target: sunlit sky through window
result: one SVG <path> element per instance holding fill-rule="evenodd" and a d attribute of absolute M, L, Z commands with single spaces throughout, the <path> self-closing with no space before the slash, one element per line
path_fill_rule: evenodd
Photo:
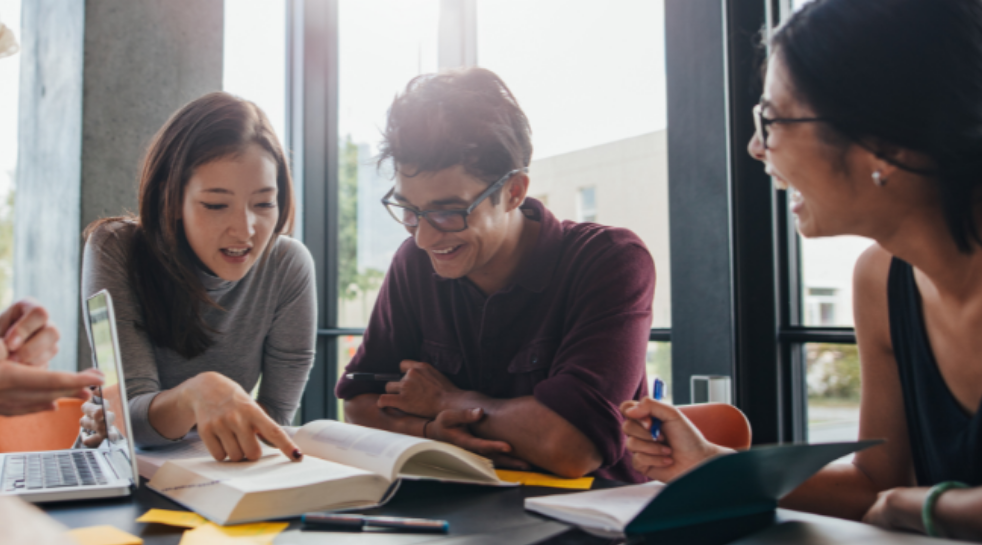
<path fill-rule="evenodd" d="M 586 148 L 663 129 L 667 126 L 664 39 L 664 4 L 662 0 L 614 0 L 599 2 L 592 0 L 478 0 L 478 64 L 497 72 L 510 87 L 529 118 L 533 133 L 536 159 Z"/>
<path fill-rule="evenodd" d="M 601 3 L 590 0 L 481 0 L 478 4 L 478 63 L 499 73 L 516 94 L 532 125 L 536 159 L 654 131 L 665 127 L 664 9 L 662 0 L 618 0 Z M 437 71 L 439 0 L 342 0 L 339 4 L 340 28 L 340 129 L 342 138 L 350 134 L 354 141 L 377 147 L 389 103 L 414 75 Z M 223 89 L 255 102 L 266 112 L 280 137 L 285 136 L 286 0 L 227 0 L 225 9 Z M 0 61 L 0 193 L 6 190 L 16 165 L 17 108 L 20 55 Z M 20 35 L 20 0 L 0 0 L 0 17 Z M 645 51 L 650 62 L 639 65 L 637 51 Z"/>
<path fill-rule="evenodd" d="M 255 102 L 268 116 L 280 140 L 285 146 L 286 62 L 286 0 L 227 0 L 224 5 L 225 13 L 223 69 L 223 90 Z"/>

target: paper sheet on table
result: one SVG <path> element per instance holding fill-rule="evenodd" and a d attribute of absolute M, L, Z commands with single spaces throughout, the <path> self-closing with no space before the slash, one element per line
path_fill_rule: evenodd
<path fill-rule="evenodd" d="M 147 523 L 155 523 L 173 526 L 193 529 L 204 525 L 208 523 L 206 519 L 197 514 L 186 511 L 182 511 L 159 509 L 150 509 L 146 513 L 136 520 L 136 522 Z"/>
<path fill-rule="evenodd" d="M 208 523 L 195 529 L 187 531 L 183 534 L 180 545 L 271 545 L 276 536 L 288 527 L 288 523 L 255 523 L 221 527 L 212 523 Z"/>
<path fill-rule="evenodd" d="M 623 532 L 624 528 L 665 488 L 665 484 L 658 481 L 652 481 L 647 483 L 578 493 L 553 495 L 525 499 L 525 509 L 576 524 L 591 522 L 583 525 L 614 532 Z"/>
<path fill-rule="evenodd" d="M 496 469 L 495 472 L 502 481 L 518 483 L 525 486 L 534 486 L 581 490 L 589 490 L 593 483 L 594 477 L 584 477 L 576 479 L 570 479 L 534 472 L 504 470 Z"/>
<path fill-rule="evenodd" d="M 142 545 L 143 539 L 108 525 L 98 526 L 70 530 L 66 533 L 80 545 Z"/>

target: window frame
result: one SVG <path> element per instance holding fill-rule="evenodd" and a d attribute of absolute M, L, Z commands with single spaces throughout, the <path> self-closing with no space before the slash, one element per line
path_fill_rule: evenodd
<path fill-rule="evenodd" d="M 298 235 L 310 250 L 315 262 L 318 308 L 316 355 L 297 422 L 339 417 L 338 401 L 334 393 L 335 381 L 339 371 L 339 341 L 344 336 L 364 336 L 364 328 L 338 327 L 338 239 L 339 151 L 340 137 L 338 133 L 339 49 L 339 0 L 287 0 L 287 146 L 289 150 L 300 203 Z M 476 64 L 476 0 L 442 0 L 440 18 L 439 67 L 443 68 Z M 648 341 L 672 342 L 671 328 L 652 328 Z"/>
<path fill-rule="evenodd" d="M 702 187 L 687 187 L 687 180 L 706 174 L 705 147 L 712 146 L 709 175 L 724 198 L 715 204 L 726 212 L 700 226 L 670 224 L 671 265 L 674 271 L 672 328 L 653 328 L 648 340 L 672 343 L 673 397 L 680 403 L 689 402 L 688 381 L 692 374 L 723 374 L 733 377 L 735 404 L 747 414 L 755 431 L 755 444 L 805 440 L 807 431 L 807 398 L 805 392 L 803 346 L 808 343 L 855 343 L 854 328 L 802 327 L 800 251 L 786 195 L 770 190 L 770 181 L 756 162 L 746 155 L 745 144 L 754 130 L 749 112 L 758 99 L 750 90 L 758 54 L 749 37 L 790 8 L 789 0 L 722 0 L 666 1 L 666 55 L 670 113 L 702 112 L 695 124 L 669 124 L 670 212 L 676 219 L 701 210 Z M 337 246 L 338 144 L 338 1 L 288 0 L 287 143 L 302 201 L 300 235 L 315 258 L 318 292 L 317 353 L 300 415 L 301 421 L 338 417 L 334 387 L 338 369 L 338 344 L 341 336 L 363 336 L 364 328 L 338 327 Z M 455 57 L 473 63 L 471 40 L 461 44 L 440 43 L 440 51 L 468 51 L 466 55 L 441 54 L 441 59 Z M 461 17 L 459 6 L 448 18 L 476 27 L 472 0 Z M 705 30 L 691 46 L 672 28 Z M 694 85 L 706 86 L 717 84 L 722 94 L 680 93 Z M 693 269 L 701 289 L 693 290 L 681 280 Z M 440 32 L 466 41 L 474 38 L 472 32 Z M 705 135 L 721 131 L 725 138 L 707 144 Z M 441 11 L 441 29 L 449 24 Z M 705 268 L 707 254 L 716 262 Z"/>

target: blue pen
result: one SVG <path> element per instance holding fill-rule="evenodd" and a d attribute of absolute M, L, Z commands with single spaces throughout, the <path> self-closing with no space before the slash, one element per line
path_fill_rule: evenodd
<path fill-rule="evenodd" d="M 663 397 L 665 384 L 661 379 L 656 378 L 653 387 L 653 399 L 660 401 Z M 657 440 L 660 434 L 661 420 L 656 418 L 651 418 L 651 425 L 650 430 L 652 439 Z"/>

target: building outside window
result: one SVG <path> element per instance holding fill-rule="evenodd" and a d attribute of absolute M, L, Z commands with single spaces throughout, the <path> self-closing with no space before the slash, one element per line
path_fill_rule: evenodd
<path fill-rule="evenodd" d="M 579 194 L 578 213 L 578 221 L 583 222 L 597 222 L 596 187 L 580 188 Z"/>

